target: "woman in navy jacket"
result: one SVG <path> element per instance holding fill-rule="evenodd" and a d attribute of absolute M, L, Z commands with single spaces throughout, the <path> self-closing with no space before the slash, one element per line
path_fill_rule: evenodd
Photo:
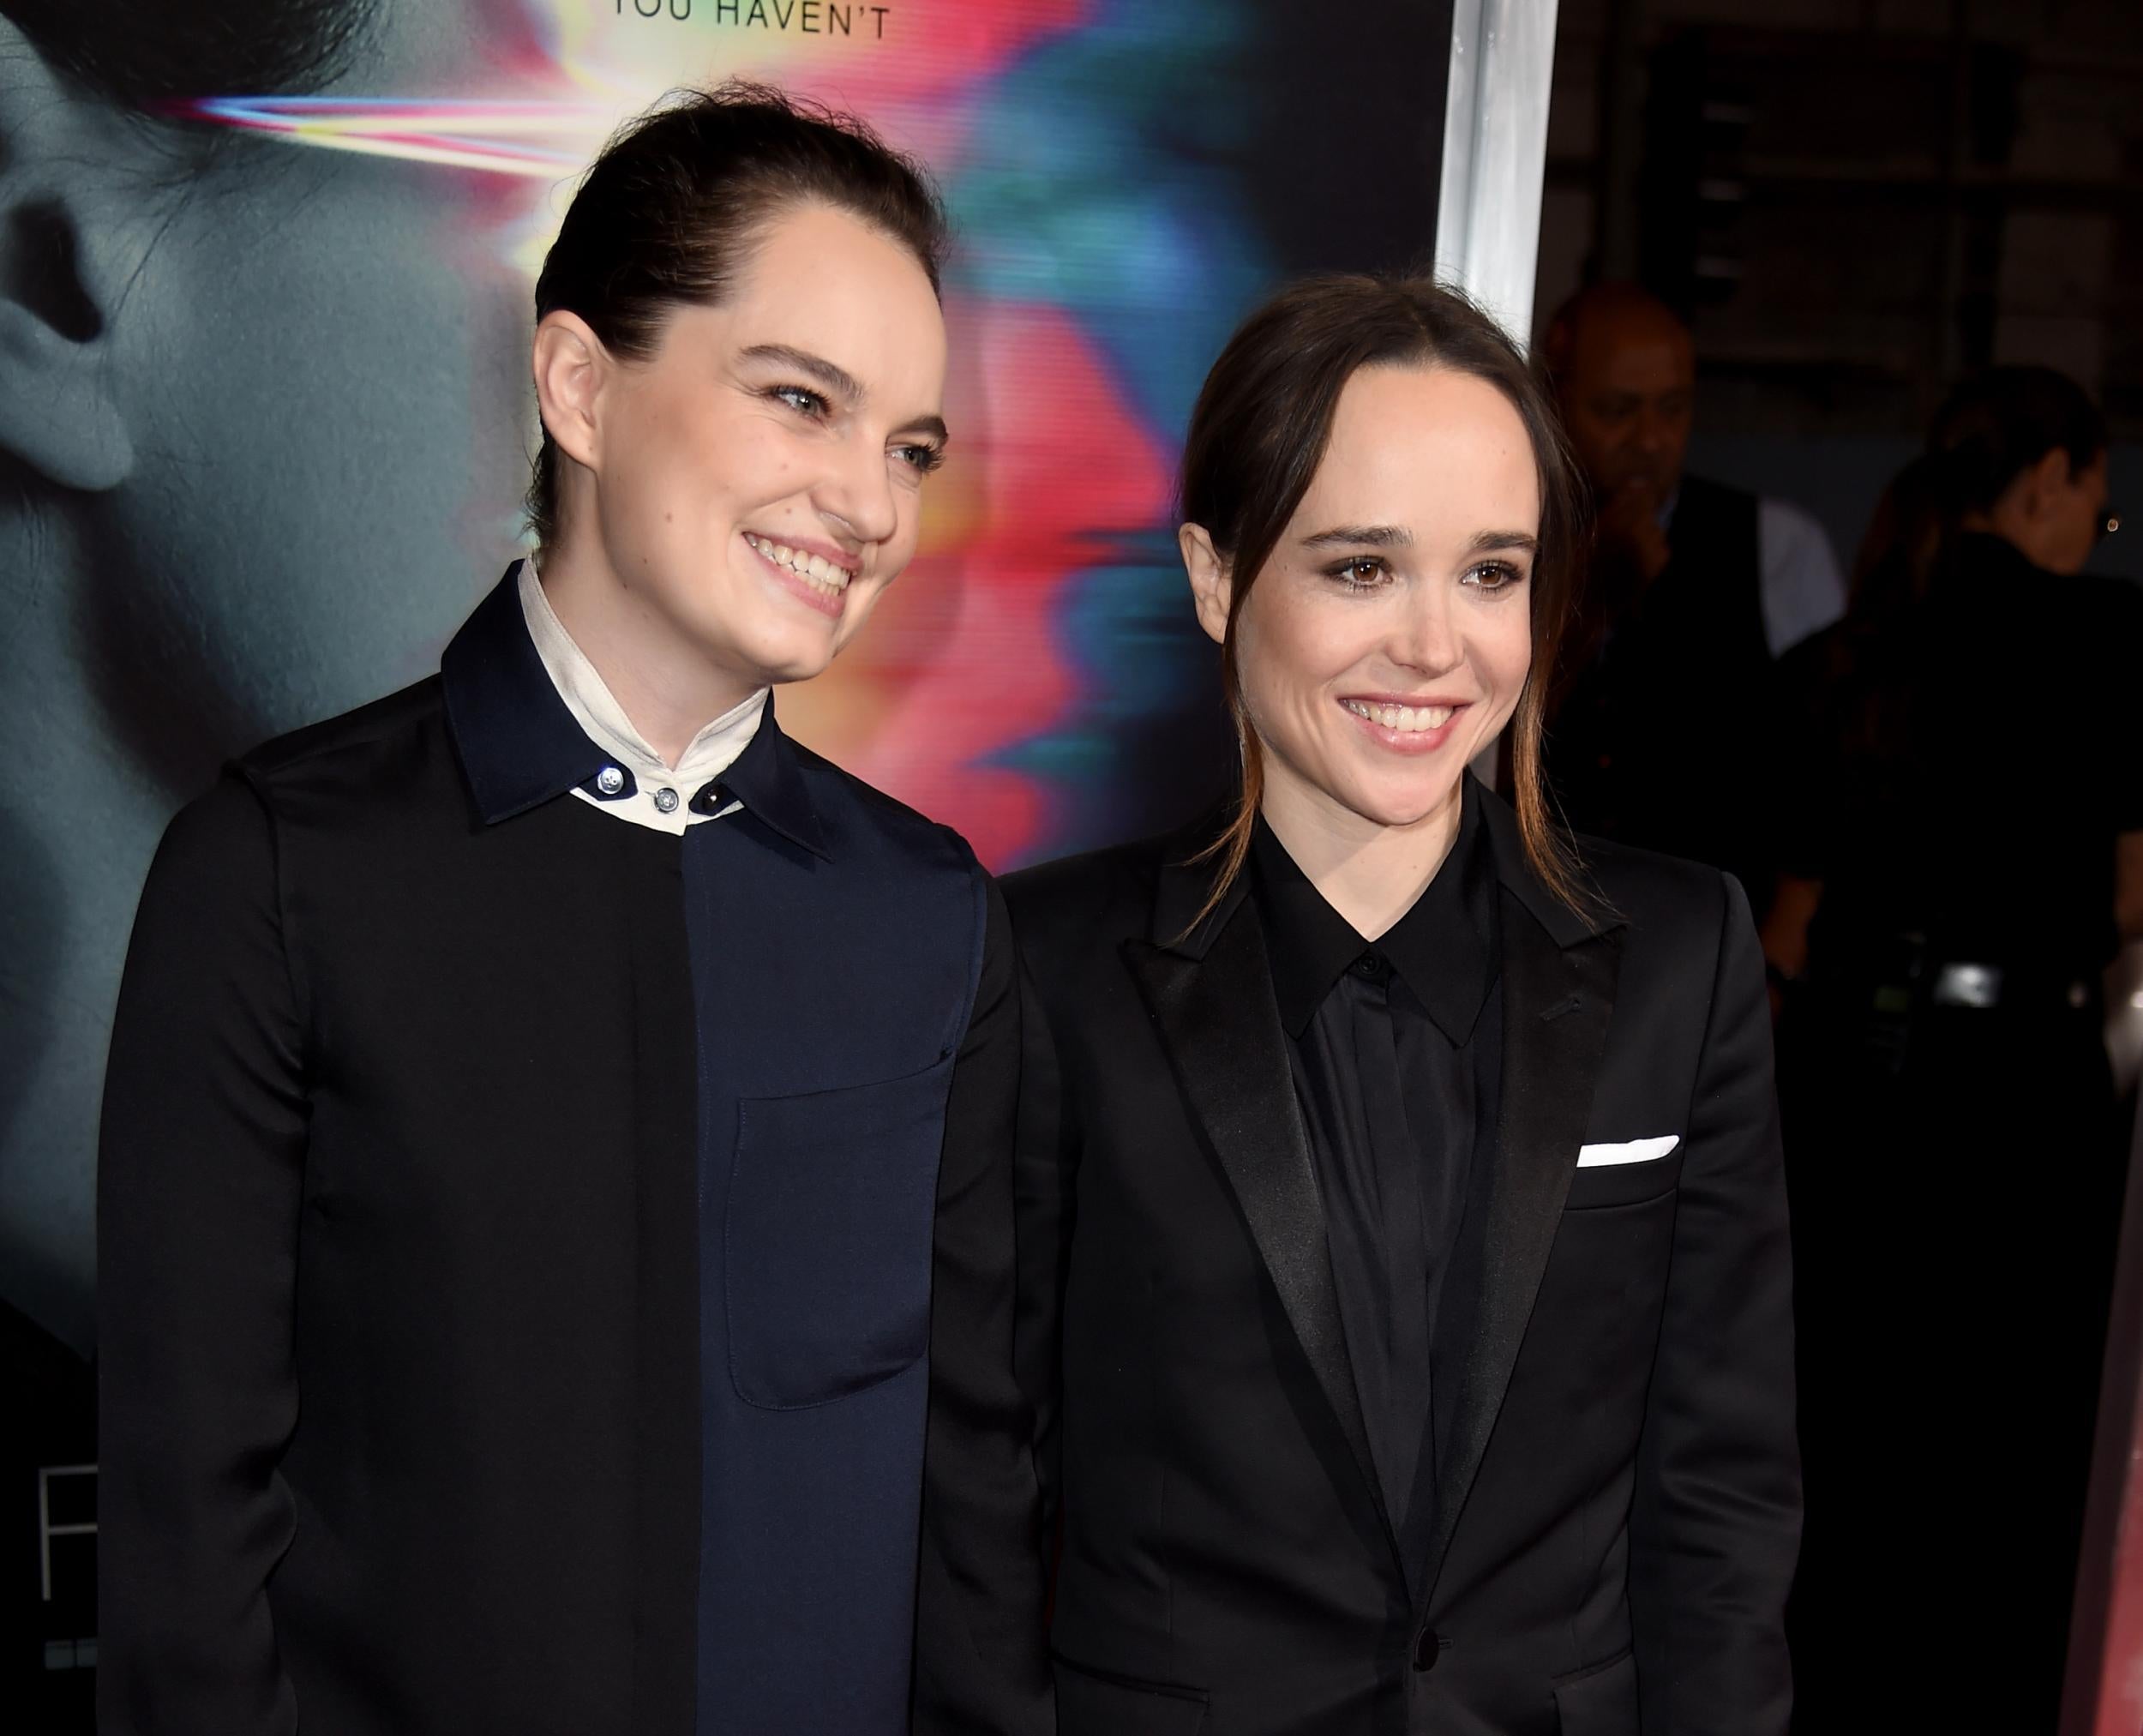
<path fill-rule="evenodd" d="M 787 740 L 768 692 L 824 670 L 915 550 L 924 479 L 942 451 L 941 213 L 917 172 L 849 122 L 734 87 L 658 110 L 615 140 L 579 190 L 538 283 L 533 370 L 545 433 L 531 503 L 540 551 L 510 571 L 448 647 L 438 677 L 252 753 L 172 824 L 143 897 L 116 1028 L 102 1138 L 102 1728 L 255 1733 L 901 1731 L 953 1721 L 1012 1730 L 1047 1720 L 1047 1682 L 1001 1668 L 985 1683 L 946 1666 L 1035 1629 L 1025 1411 L 1008 1374 L 1017 1008 L 1000 903 L 964 843 Z"/>

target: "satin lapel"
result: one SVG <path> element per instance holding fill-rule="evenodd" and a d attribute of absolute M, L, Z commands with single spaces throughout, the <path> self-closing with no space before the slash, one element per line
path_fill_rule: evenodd
<path fill-rule="evenodd" d="M 1235 1194 L 1288 1316 L 1382 1514 L 1384 1507 L 1347 1351 L 1318 1186 L 1270 981 L 1261 926 L 1246 900 L 1217 932 L 1201 958 L 1139 939 L 1126 942 L 1123 952 L 1156 1022 L 1178 1080 Z"/>
<path fill-rule="evenodd" d="M 1562 946 L 1507 887 L 1501 900 L 1504 1011 L 1501 1122 L 1498 1156 L 1485 1206 L 1480 1288 L 1472 1307 L 1460 1311 L 1466 1338 L 1451 1360 L 1461 1373 L 1445 1463 L 1439 1466 L 1434 1532 L 1425 1583 L 1432 1585 L 1495 1424 L 1551 1251 L 1588 1125 L 1598 1069 L 1613 1006 L 1622 934 L 1616 928 Z"/>

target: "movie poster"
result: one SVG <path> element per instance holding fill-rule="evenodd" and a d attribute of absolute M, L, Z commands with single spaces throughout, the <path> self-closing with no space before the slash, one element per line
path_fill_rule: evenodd
<path fill-rule="evenodd" d="M 0 442 L 6 476 L 0 706 L 0 1303 L 9 1356 L 7 1584 L 44 1592 L 31 1621 L 0 1611 L 12 1658 L 34 1627 L 48 1671 L 93 1661 L 87 1595 L 93 1479 L 30 1477 L 91 1452 L 86 1360 L 94 1349 L 93 1147 L 109 1020 L 139 885 L 168 817 L 237 752 L 428 675 L 450 634 L 515 554 L 535 417 L 526 367 L 533 278 L 579 168 L 619 123 L 677 85 L 748 76 L 861 112 L 938 177 L 959 230 L 945 300 L 953 345 L 950 463 L 930 484 L 922 551 L 829 677 L 782 696 L 783 723 L 813 747 L 965 832 L 995 868 L 1170 825 L 1216 791 L 1228 761 L 1211 646 L 1196 632 L 1174 558 L 1170 506 L 1178 442 L 1203 372 L 1248 303 L 1288 273 L 1424 261 L 1432 243 L 1450 8 L 1369 0 L 1338 12 L 1269 0 L 0 0 L 0 197 L 5 200 Z"/>

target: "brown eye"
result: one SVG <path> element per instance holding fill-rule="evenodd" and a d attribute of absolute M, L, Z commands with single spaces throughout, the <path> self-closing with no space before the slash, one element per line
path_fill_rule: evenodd
<path fill-rule="evenodd" d="M 1345 584 L 1351 588 L 1367 588 L 1378 583 L 1385 573 L 1384 563 L 1379 557 L 1366 556 L 1352 557 L 1327 569 L 1328 575 Z"/>
<path fill-rule="evenodd" d="M 1491 562 L 1476 567 L 1466 575 L 1466 582 L 1490 593 L 1505 590 L 1520 582 L 1525 575 L 1517 569 L 1502 562 Z"/>

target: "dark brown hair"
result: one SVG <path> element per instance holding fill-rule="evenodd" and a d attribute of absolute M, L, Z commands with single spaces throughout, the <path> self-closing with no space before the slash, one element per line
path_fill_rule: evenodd
<path fill-rule="evenodd" d="M 1919 611 L 1961 558 L 1967 520 L 1991 510 L 2018 478 L 2057 449 L 2066 455 L 2072 475 L 2097 463 L 2107 450 L 2108 428 L 2103 414 L 2083 387 L 2067 375 L 2043 366 L 2007 365 L 1984 369 L 1954 387 L 1933 420 L 1925 449 L 1894 478 L 1879 501 L 1856 560 L 1847 617 L 1814 652 L 1822 674 L 1823 730 L 1845 753 L 1902 785 L 1912 775 L 1918 751 L 1912 708 L 1926 672 Z"/>
<path fill-rule="evenodd" d="M 613 136 L 585 176 L 547 255 L 535 291 L 536 320 L 561 309 L 579 315 L 614 355 L 644 361 L 657 348 L 667 317 L 680 304 L 717 305 L 729 291 L 767 225 L 789 209 L 805 203 L 825 203 L 867 222 L 910 250 L 937 290 L 949 236 L 945 213 L 924 171 L 852 117 L 802 101 L 765 86 L 733 80 L 711 91 L 678 92 Z M 525 508 L 539 544 L 556 537 L 555 451 L 547 432 L 537 455 Z"/>
<path fill-rule="evenodd" d="M 378 0 L 124 0 L 87 6 L 79 0 L 3 0 L 0 15 L 15 24 L 53 67 L 101 96 L 153 117 L 211 96 L 311 93 L 343 69 L 351 51 L 372 27 Z"/>
<path fill-rule="evenodd" d="M 1323 460 L 1343 387 L 1364 366 L 1437 366 L 1470 375 L 1496 387 L 1520 414 L 1533 448 L 1541 489 L 1540 544 L 1531 580 L 1532 665 L 1510 725 L 1515 804 L 1529 862 L 1544 883 L 1576 909 L 1580 902 L 1570 856 L 1548 809 L 1540 764 L 1545 695 L 1570 604 L 1584 533 L 1582 497 L 1557 417 L 1519 351 L 1492 318 L 1462 294 L 1425 278 L 1348 275 L 1312 277 L 1283 290 L 1245 320 L 1210 371 L 1192 413 L 1183 460 L 1180 501 L 1183 519 L 1203 527 L 1231 573 L 1232 595 L 1222 652 L 1222 684 L 1242 754 L 1241 796 L 1228 826 L 1205 853 L 1221 862 L 1208 911 L 1218 904 L 1246 861 L 1264 788 L 1263 754 L 1244 700 L 1237 661 L 1238 624 L 1246 600 Z"/>

